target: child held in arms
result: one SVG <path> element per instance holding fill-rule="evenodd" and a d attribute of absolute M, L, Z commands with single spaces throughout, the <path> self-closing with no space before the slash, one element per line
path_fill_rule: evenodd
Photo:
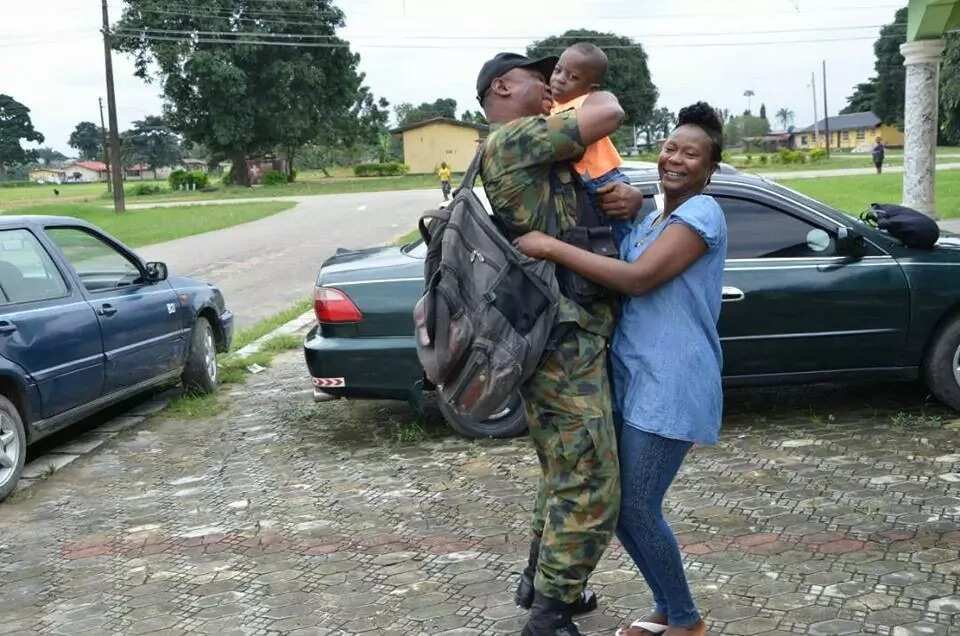
<path fill-rule="evenodd" d="M 551 90 L 554 101 L 553 114 L 571 109 L 579 109 L 593 91 L 599 90 L 608 66 L 607 56 L 599 47 L 587 42 L 579 42 L 570 46 L 562 53 L 550 79 Z M 581 177 L 588 192 L 595 198 L 598 188 L 617 181 L 629 182 L 627 178 L 619 169 L 622 162 L 619 154 L 609 137 L 604 137 L 587 148 L 580 160 L 575 163 L 574 167 Z"/>

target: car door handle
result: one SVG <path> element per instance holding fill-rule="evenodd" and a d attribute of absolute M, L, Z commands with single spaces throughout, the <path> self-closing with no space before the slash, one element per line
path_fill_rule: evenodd
<path fill-rule="evenodd" d="M 723 286 L 722 291 L 722 302 L 739 302 L 745 299 L 745 294 L 740 288 Z"/>
<path fill-rule="evenodd" d="M 112 316 L 117 313 L 117 309 L 110 304 L 103 304 L 97 311 L 96 313 L 101 316 Z"/>
<path fill-rule="evenodd" d="M 8 321 L 0 321 L 0 335 L 7 335 L 16 332 L 18 328 L 16 325 Z"/>

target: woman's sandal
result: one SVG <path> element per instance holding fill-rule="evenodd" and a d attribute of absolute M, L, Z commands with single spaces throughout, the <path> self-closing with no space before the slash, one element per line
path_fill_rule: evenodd
<path fill-rule="evenodd" d="M 628 631 L 627 630 L 635 628 L 640 629 L 652 634 L 661 634 L 667 630 L 669 626 L 664 624 L 640 620 L 634 622 L 627 628 L 620 628 L 616 631 L 615 636 L 629 636 Z"/>

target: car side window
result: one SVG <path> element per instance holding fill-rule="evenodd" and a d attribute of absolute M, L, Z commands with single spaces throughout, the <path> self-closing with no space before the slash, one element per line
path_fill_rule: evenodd
<path fill-rule="evenodd" d="M 91 293 L 135 284 L 141 281 L 141 270 L 128 257 L 100 238 L 86 230 L 75 228 L 48 228 L 46 232 L 62 251 L 67 260 L 77 273 L 84 287 Z"/>
<path fill-rule="evenodd" d="M 775 208 L 752 200 L 723 196 L 715 196 L 725 215 L 728 231 L 728 259 L 763 258 L 792 258 L 831 257 L 837 255 L 835 236 L 813 224 Z"/>
<path fill-rule="evenodd" d="M 0 304 L 17 304 L 59 298 L 67 295 L 68 291 L 67 285 L 49 255 L 34 235 L 26 229 L 0 231 Z"/>

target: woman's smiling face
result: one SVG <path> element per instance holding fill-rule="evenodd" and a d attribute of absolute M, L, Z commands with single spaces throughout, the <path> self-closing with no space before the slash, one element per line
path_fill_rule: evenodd
<path fill-rule="evenodd" d="M 669 197 L 680 197 L 685 198 L 699 193 L 704 189 L 710 176 L 715 168 L 712 158 L 713 143 L 707 133 L 698 126 L 688 124 L 679 127 L 674 131 L 663 145 L 658 160 L 658 171 L 664 193 Z"/>

